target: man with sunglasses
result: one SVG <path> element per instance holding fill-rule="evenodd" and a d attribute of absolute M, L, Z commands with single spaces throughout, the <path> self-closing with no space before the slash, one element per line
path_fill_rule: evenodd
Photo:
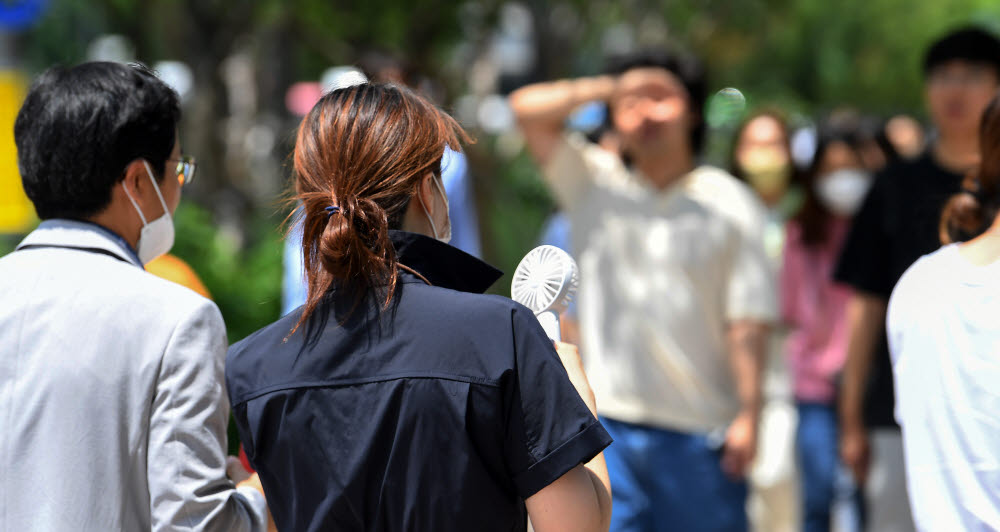
<path fill-rule="evenodd" d="M 269 522 L 261 484 L 225 456 L 229 407 L 222 377 L 227 341 L 222 318 L 215 304 L 189 290 L 146 273 L 142 266 L 171 248 L 174 237 L 172 215 L 179 204 L 182 186 L 194 177 L 194 160 L 181 155 L 177 130 L 180 114 L 177 94 L 143 67 L 108 63 L 85 63 L 73 68 L 52 68 L 36 79 L 18 115 L 14 130 L 23 185 L 43 223 L 0 263 L 0 529 L 29 531 L 92 530 L 263 530 Z"/>

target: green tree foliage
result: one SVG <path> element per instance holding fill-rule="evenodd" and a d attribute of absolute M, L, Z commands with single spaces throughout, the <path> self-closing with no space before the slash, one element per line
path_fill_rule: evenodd
<path fill-rule="evenodd" d="M 282 259 L 282 235 L 278 228 L 282 219 L 259 212 L 248 222 L 251 226 L 246 233 L 257 236 L 253 241 L 242 247 L 238 241 L 239 233 L 216 226 L 209 211 L 192 202 L 183 202 L 175 215 L 177 237 L 172 253 L 183 258 L 193 266 L 207 287 L 226 320 L 229 337 L 232 342 L 238 341 L 273 320 L 280 315 Z"/>

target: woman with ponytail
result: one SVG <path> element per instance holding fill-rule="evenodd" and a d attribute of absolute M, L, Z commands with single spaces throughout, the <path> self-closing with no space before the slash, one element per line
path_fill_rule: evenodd
<path fill-rule="evenodd" d="M 497 270 L 447 244 L 450 233 L 447 198 L 440 181 L 442 157 L 447 146 L 457 150 L 465 135 L 453 119 L 412 91 L 391 84 L 361 83 L 325 94 L 299 127 L 294 156 L 296 201 L 301 202 L 304 259 L 308 296 L 306 304 L 230 348 L 225 375 L 237 426 L 249 460 L 259 473 L 278 528 L 287 531 L 524 531 L 529 515 L 536 530 L 607 530 L 610 519 L 610 487 L 602 452 L 611 439 L 596 418 L 593 396 L 574 347 L 563 343 L 555 349 L 530 311 L 506 298 L 481 294 L 502 275 Z"/>
<path fill-rule="evenodd" d="M 1000 530 L 1000 320 L 1000 195 L 1000 98 L 995 97 L 983 113 L 979 136 L 981 160 L 977 168 L 967 176 L 961 193 L 950 199 L 943 211 L 940 227 L 943 248 L 918 260 L 902 277 L 890 297 L 887 325 L 897 396 L 896 416 L 902 428 L 909 496 L 918 530 Z"/>

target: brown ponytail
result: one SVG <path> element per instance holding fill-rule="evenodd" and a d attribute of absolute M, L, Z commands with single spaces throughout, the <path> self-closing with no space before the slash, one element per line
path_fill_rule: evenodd
<path fill-rule="evenodd" d="M 980 163 L 976 169 L 969 173 L 963 181 L 961 192 L 951 197 L 944 208 L 939 227 L 939 235 L 942 243 L 947 244 L 969 240 L 983 233 L 993 222 L 1000 208 L 1000 96 L 993 99 L 983 112 L 980 127 Z"/>
<path fill-rule="evenodd" d="M 440 176 L 440 163 L 446 146 L 459 150 L 459 140 L 469 140 L 457 123 L 422 97 L 405 88 L 389 84 L 367 83 L 333 91 L 323 97 L 303 120 L 299 128 L 294 153 L 295 197 L 301 204 L 302 242 L 308 297 L 301 316 L 293 331 L 305 322 L 331 290 L 351 300 L 351 312 L 375 291 L 382 310 L 389 306 L 397 281 L 396 257 L 388 231 L 401 228 L 404 214 L 422 179 L 430 172 Z"/>

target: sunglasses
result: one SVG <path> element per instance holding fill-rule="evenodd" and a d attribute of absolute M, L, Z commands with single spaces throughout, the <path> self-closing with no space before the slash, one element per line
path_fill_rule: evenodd
<path fill-rule="evenodd" d="M 168 161 L 175 162 L 177 163 L 176 170 L 178 182 L 182 187 L 190 183 L 193 181 L 197 165 L 195 158 L 192 156 L 182 156 L 177 159 L 168 159 Z"/>

